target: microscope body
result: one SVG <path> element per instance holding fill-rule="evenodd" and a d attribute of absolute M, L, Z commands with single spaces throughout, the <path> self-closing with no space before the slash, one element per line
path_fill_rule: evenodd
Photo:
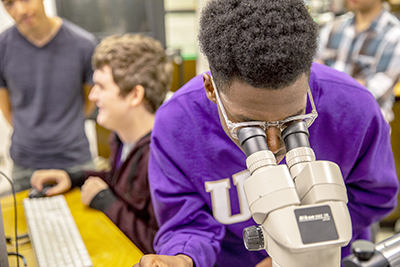
<path fill-rule="evenodd" d="M 341 247 L 347 245 L 352 235 L 351 221 L 347 206 L 347 197 L 346 190 L 339 167 L 334 163 L 326 161 L 315 161 L 314 153 L 311 148 L 301 146 L 290 149 L 286 156 L 287 165 L 277 165 L 273 153 L 268 150 L 251 151 L 248 155 L 246 162 L 251 175 L 245 182 L 244 187 L 249 206 L 253 219 L 259 225 L 244 229 L 244 239 L 246 247 L 250 250 L 256 250 L 265 249 L 272 258 L 273 267 L 308 267 L 312 266 L 327 267 L 339 267 L 341 262 Z"/>

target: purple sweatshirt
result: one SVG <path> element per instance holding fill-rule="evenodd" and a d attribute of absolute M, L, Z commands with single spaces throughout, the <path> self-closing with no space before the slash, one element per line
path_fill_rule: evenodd
<path fill-rule="evenodd" d="M 181 253 L 191 257 L 197 267 L 228 266 L 254 266 L 267 256 L 266 251 L 252 252 L 247 251 L 243 243 L 242 232 L 244 228 L 255 224 L 251 216 L 244 193 L 243 184 L 249 174 L 246 168 L 246 156 L 230 139 L 224 132 L 220 122 L 216 105 L 207 99 L 201 74 L 191 80 L 158 110 L 152 136 L 149 170 L 149 178 L 154 209 L 160 228 L 156 236 L 154 243 L 157 254 L 174 255 Z M 347 189 L 349 209 L 353 227 L 353 239 L 370 238 L 370 225 L 382 219 L 396 206 L 398 183 L 390 141 L 389 126 L 384 120 L 379 107 L 371 93 L 349 76 L 322 65 L 314 64 L 311 71 L 309 84 L 319 116 L 310 128 L 310 144 L 315 153 L 317 160 L 328 160 L 336 163 L 340 166 Z M 342 249 L 342 258 L 350 253 L 350 245 Z M 311 112 L 311 104 L 307 103 L 307 112 Z"/>

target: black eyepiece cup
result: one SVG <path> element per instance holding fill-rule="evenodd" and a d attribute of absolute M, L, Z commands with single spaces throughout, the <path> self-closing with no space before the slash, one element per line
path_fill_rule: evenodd
<path fill-rule="evenodd" d="M 292 125 L 288 126 L 285 130 L 282 131 L 282 137 L 284 140 L 286 148 L 286 151 L 289 151 L 295 148 L 300 147 L 310 147 L 309 140 L 308 141 L 309 134 L 307 124 L 303 121 L 292 124 Z"/>
<path fill-rule="evenodd" d="M 243 149 L 247 157 L 256 152 L 263 150 L 268 150 L 268 147 L 266 139 L 266 135 L 264 131 L 260 128 L 256 127 L 247 127 L 245 128 L 241 128 L 237 133 L 238 138 Z"/>

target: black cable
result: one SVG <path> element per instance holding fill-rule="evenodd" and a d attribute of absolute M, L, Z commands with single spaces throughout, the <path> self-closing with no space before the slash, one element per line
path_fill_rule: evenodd
<path fill-rule="evenodd" d="M 18 245 L 17 238 L 18 240 L 17 225 L 17 208 L 16 199 L 16 195 L 13 183 L 12 182 L 10 178 L 9 180 L 9 177 L 1 171 L 0 170 L 0 174 L 4 177 L 5 177 L 7 181 L 11 184 L 11 188 L 13 196 L 14 202 L 14 208 L 15 218 L 14 216 L 15 224 L 15 238 L 16 242 L 15 244 L 16 250 L 16 254 L 19 255 Z M 19 260 L 17 260 L 17 266 L 20 267 L 19 262 Z"/>
<path fill-rule="evenodd" d="M 12 252 L 9 252 L 8 255 L 11 256 L 17 256 L 17 264 L 19 265 L 19 260 L 18 258 L 21 258 L 24 263 L 24 265 L 25 267 L 27 266 L 27 262 L 24 256 L 20 254 Z"/>

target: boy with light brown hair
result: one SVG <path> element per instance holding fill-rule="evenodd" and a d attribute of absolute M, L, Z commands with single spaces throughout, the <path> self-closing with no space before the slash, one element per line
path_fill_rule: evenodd
<path fill-rule="evenodd" d="M 104 212 L 135 244 L 144 253 L 153 253 L 153 239 L 158 228 L 151 201 L 148 180 L 148 166 L 150 137 L 154 121 L 155 112 L 163 102 L 170 86 L 172 74 L 172 66 L 161 44 L 152 38 L 139 35 L 127 34 L 123 36 L 113 36 L 105 38 L 97 47 L 93 56 L 92 65 L 95 70 L 93 78 L 95 84 L 89 95 L 89 99 L 96 103 L 99 110 L 96 123 L 116 133 L 111 140 L 111 170 L 106 172 L 98 172 L 82 171 L 71 173 L 61 170 L 45 170 L 35 172 L 31 179 L 32 186 L 41 191 L 44 183 L 56 183 L 56 186 L 46 191 L 47 196 L 63 193 L 76 186 L 82 186 L 81 197 L 83 203 Z"/>

